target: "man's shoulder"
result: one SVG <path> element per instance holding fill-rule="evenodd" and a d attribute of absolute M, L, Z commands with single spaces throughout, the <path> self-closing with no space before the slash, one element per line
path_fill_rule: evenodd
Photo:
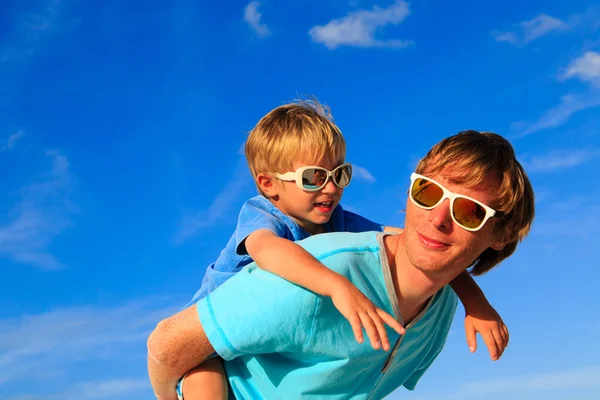
<path fill-rule="evenodd" d="M 454 291 L 449 284 L 438 291 L 435 296 L 430 307 L 430 310 L 438 314 L 446 315 L 449 318 L 448 323 L 450 323 L 455 313 L 457 307 L 458 301 L 458 297 Z"/>
<path fill-rule="evenodd" d="M 377 236 L 382 233 L 375 231 L 369 231 L 365 232 L 340 232 L 324 233 L 312 236 L 296 242 L 309 252 L 316 258 L 321 260 L 337 254 L 351 254 L 372 253 L 379 253 L 381 246 Z"/>
<path fill-rule="evenodd" d="M 335 232 L 323 233 L 311 236 L 298 242 L 299 243 L 309 244 L 317 241 L 328 245 L 326 247 L 355 247 L 368 244 L 378 246 L 377 237 L 382 232 L 376 231 L 365 231 L 363 232 Z"/>

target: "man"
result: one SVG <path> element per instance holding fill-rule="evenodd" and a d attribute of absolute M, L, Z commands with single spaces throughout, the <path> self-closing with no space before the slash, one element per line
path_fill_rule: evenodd
<path fill-rule="evenodd" d="M 262 270 L 252 264 L 210 295 L 193 306 L 161 322 L 149 338 L 149 375 L 158 399 L 173 399 L 175 383 L 187 371 L 205 360 L 216 351 L 223 358 L 231 393 L 237 398 L 298 398 L 306 396 L 325 398 L 382 398 L 402 385 L 411 390 L 442 350 L 456 309 L 456 296 L 447 284 L 468 267 L 475 276 L 487 272 L 514 252 L 517 245 L 528 233 L 534 216 L 534 193 L 525 172 L 516 159 L 511 145 L 498 134 L 465 131 L 441 141 L 421 160 L 411 178 L 404 233 L 394 235 L 372 232 L 323 234 L 298 242 L 325 265 L 350 279 L 376 306 L 393 315 L 406 327 L 406 334 L 400 335 L 388 329 L 389 340 L 396 344 L 387 352 L 356 342 L 351 328 L 329 299 L 321 297 Z M 192 389 L 195 382 L 186 382 Z"/>

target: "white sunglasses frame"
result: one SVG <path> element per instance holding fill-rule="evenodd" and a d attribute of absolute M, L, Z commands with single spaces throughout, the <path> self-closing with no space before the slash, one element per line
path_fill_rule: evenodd
<path fill-rule="evenodd" d="M 422 209 L 431 210 L 438 206 L 446 199 L 450 199 L 450 215 L 455 223 L 462 228 L 468 231 L 475 232 L 481 229 L 485 224 L 489 218 L 493 217 L 504 218 L 504 213 L 497 211 L 477 200 L 468 196 L 454 193 L 446 188 L 438 182 L 430 178 L 413 172 L 411 175 L 411 182 L 409 190 L 409 197 L 413 204 Z M 454 201 L 458 198 L 470 200 L 484 208 L 486 214 L 480 225 L 475 228 L 468 228 L 462 224 L 455 218 L 453 209 Z M 430 207 L 426 207 L 420 204 L 413 198 L 412 189 L 417 179 L 424 179 L 437 185 L 442 189 L 443 194 L 439 201 L 434 205 Z"/>
<path fill-rule="evenodd" d="M 343 189 L 349 186 L 351 182 L 353 169 L 351 163 L 344 163 L 330 171 L 325 168 L 318 166 L 306 166 L 298 168 L 296 171 L 288 172 L 283 174 L 277 173 L 273 173 L 274 176 L 281 180 L 290 182 L 294 181 L 299 188 L 304 191 L 309 192 L 314 192 L 323 189 L 331 179 L 335 186 Z M 322 186 L 314 189 L 309 189 L 305 188 L 302 184 L 302 176 L 305 171 L 312 168 L 316 168 L 317 169 L 326 171 L 327 175 L 324 182 Z M 350 179 L 347 186 L 339 186 L 332 177 L 337 170 L 344 167 L 350 167 Z"/>

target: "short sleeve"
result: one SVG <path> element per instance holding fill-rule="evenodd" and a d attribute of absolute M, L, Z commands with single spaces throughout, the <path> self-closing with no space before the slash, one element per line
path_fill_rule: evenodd
<path fill-rule="evenodd" d="M 247 201 L 241 208 L 235 233 L 235 245 L 236 253 L 240 255 L 246 255 L 247 253 L 244 246 L 241 246 L 247 237 L 252 233 L 258 230 L 265 229 L 271 231 L 276 235 L 280 237 L 286 237 L 287 228 L 284 222 L 279 218 L 260 206 L 256 202 Z"/>
<path fill-rule="evenodd" d="M 296 352 L 301 351 L 310 338 L 314 318 L 321 303 L 320 297 L 311 292 L 290 283 L 275 275 L 258 268 L 254 264 L 250 264 L 206 297 L 196 303 L 199 317 L 205 332 L 213 348 L 223 359 L 228 360 L 247 354 L 259 354 L 277 352 Z"/>
<path fill-rule="evenodd" d="M 352 212 L 344 210 L 345 232 L 353 232 L 357 233 L 371 231 L 383 232 L 384 226 Z"/>

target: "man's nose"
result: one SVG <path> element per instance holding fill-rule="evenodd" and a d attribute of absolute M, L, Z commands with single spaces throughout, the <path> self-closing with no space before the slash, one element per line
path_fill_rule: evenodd
<path fill-rule="evenodd" d="M 442 203 L 438 205 L 433 209 L 429 211 L 429 221 L 436 226 L 439 230 L 449 229 L 452 225 L 452 221 L 450 205 L 450 199 L 445 199 Z"/>

